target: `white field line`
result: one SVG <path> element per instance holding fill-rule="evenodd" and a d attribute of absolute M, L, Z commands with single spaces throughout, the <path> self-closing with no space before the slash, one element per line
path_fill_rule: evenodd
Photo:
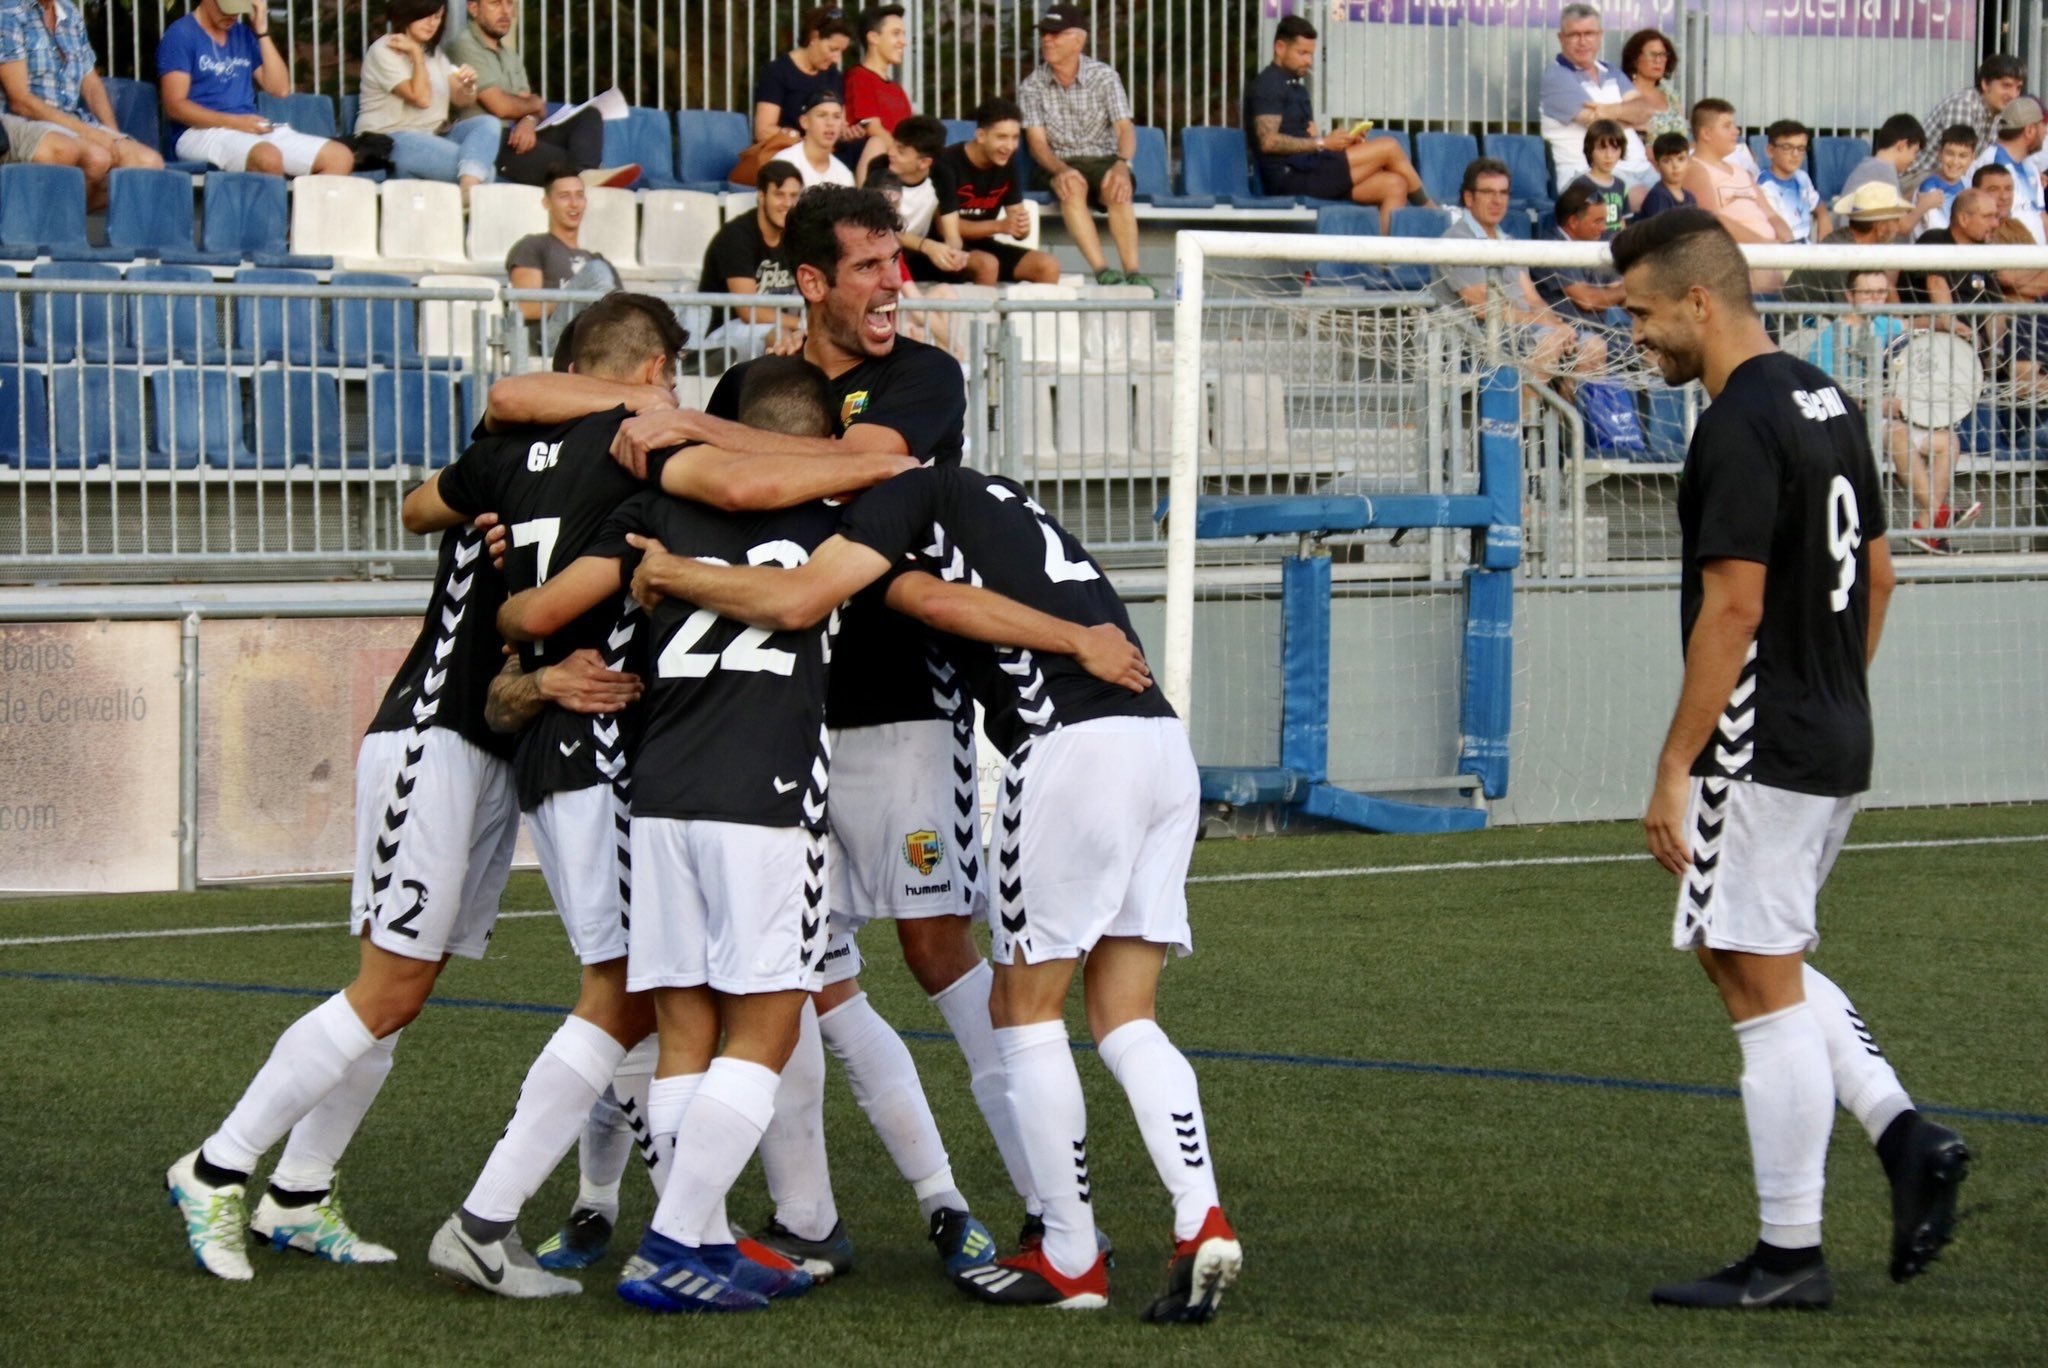
<path fill-rule="evenodd" d="M 1646 853 L 1614 854 L 1449 862 L 1193 876 L 1186 881 L 1191 885 L 1310 880 L 1542 867 L 1561 867 L 1646 862 L 1652 858 Z M 124 931 L 46 936 L 0 938 L 0 948 L 108 941 L 181 938 L 250 933 L 336 929 L 345 924 L 335 920 L 305 922 Z M 1938 849 L 2048 843 L 2048 833 L 2039 834 L 1861 843 L 1844 845 L 1843 854 L 1920 849 Z M 500 920 L 556 916 L 552 908 L 501 911 Z"/>

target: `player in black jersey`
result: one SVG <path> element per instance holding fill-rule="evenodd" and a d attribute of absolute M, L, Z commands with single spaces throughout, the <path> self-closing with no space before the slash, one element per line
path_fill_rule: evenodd
<path fill-rule="evenodd" d="M 389 1262 L 394 1252 L 356 1237 L 334 1195 L 335 1167 L 388 1074 L 399 1032 L 418 1015 L 449 955 L 481 957 L 497 914 L 518 827 L 507 738 L 494 732 L 484 719 L 487 691 L 500 666 L 500 644 L 492 621 L 504 596 L 503 581 L 485 553 L 485 505 L 423 498 L 415 489 L 402 506 L 403 525 L 413 534 L 443 533 L 436 577 L 421 632 L 385 695 L 357 757 L 356 863 L 349 928 L 360 944 L 360 970 L 349 986 L 287 1028 L 229 1116 L 203 1144 L 171 1165 L 165 1180 L 198 1266 L 227 1280 L 249 1279 L 244 1233 L 341 1263 Z M 290 1138 L 253 1215 L 244 1201 L 250 1169 L 289 1130 Z"/>
<path fill-rule="evenodd" d="M 1004 752 L 991 930 L 997 969 L 992 1004 L 1012 1108 L 1022 1124 L 1031 1180 L 1044 1209 L 1042 1236 L 1016 1256 L 962 1275 L 961 1286 L 990 1302 L 1092 1308 L 1107 1305 L 1107 1274 L 1091 1216 L 1085 1106 L 1062 1020 L 1063 1000 L 1083 956 L 1090 1027 L 1103 1059 L 1130 1098 L 1144 1140 L 1176 1209 L 1169 1288 L 1148 1310 L 1148 1320 L 1207 1321 L 1241 1268 L 1242 1251 L 1220 1208 L 1194 1073 L 1153 1019 L 1164 950 L 1190 951 L 1184 883 L 1198 818 L 1199 786 L 1186 731 L 1143 669 L 1111 679 L 983 620 L 979 606 L 947 592 L 962 583 L 989 589 L 1076 630 L 1136 640 L 1121 602 L 1092 557 L 1016 484 L 953 466 L 913 471 L 864 494 L 849 511 L 839 533 L 790 572 L 715 566 L 650 552 L 635 575 L 634 591 L 644 604 L 671 595 L 767 629 L 789 630 L 821 620 L 846 596 L 910 564 L 887 584 L 887 604 L 953 636 L 946 647 L 985 709 L 988 735 Z M 967 635 L 1014 645 L 994 647 L 957 639 Z"/>
<path fill-rule="evenodd" d="M 1814 901 L 1845 838 L 1858 794 L 1868 787 L 1873 739 L 1865 669 L 1875 654 L 1893 586 L 1883 498 L 1863 416 L 1826 373 L 1776 349 L 1753 308 L 1745 259 L 1725 230 L 1705 212 L 1681 209 L 1628 229 L 1612 244 L 1636 338 L 1671 385 L 1700 379 L 1712 401 L 1696 427 L 1681 477 L 1683 689 L 1662 751 L 1644 824 L 1650 852 L 1680 880 L 1673 943 L 1696 954 L 1726 1005 L 1744 1056 L 1742 1089 L 1761 1211 L 1761 1235 L 1751 1254 L 1715 1275 L 1654 1290 L 1657 1304 L 1691 1307 L 1827 1307 L 1833 1292 L 1820 1246 L 1824 1161 L 1837 1100 L 1868 1129 L 1893 1188 L 1892 1278 L 1901 1282 L 1922 1271 L 1953 1234 L 1955 1194 L 1970 1155 L 1957 1134 L 1919 1115 L 1845 994 L 1804 960 L 1818 942 Z"/>

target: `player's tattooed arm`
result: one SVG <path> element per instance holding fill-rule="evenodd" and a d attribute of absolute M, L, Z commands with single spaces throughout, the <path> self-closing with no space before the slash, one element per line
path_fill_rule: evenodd
<path fill-rule="evenodd" d="M 558 424 L 623 406 L 636 415 L 676 408 L 673 392 L 658 385 L 632 383 L 570 373 L 537 372 L 503 378 L 490 386 L 484 420 L 487 430 L 498 431 L 517 426 Z"/>
<path fill-rule="evenodd" d="M 636 675 L 607 669 L 599 652 L 586 648 L 528 674 L 522 670 L 518 657 L 513 656 L 489 687 L 485 712 L 486 723 L 495 731 L 508 734 L 523 729 L 552 702 L 579 714 L 606 714 L 618 712 L 639 698 L 642 684 Z"/>
<path fill-rule="evenodd" d="M 1691 861 L 1685 827 L 1692 765 L 1714 734 L 1718 721 L 1737 684 L 1763 614 L 1766 567 L 1758 562 L 1720 557 L 1703 563 L 1703 602 L 1686 647 L 1681 694 L 1656 768 L 1652 797 L 1643 822 L 1649 852 L 1670 872 L 1683 876 Z"/>
<path fill-rule="evenodd" d="M 1070 656 L 1093 676 L 1140 694 L 1152 685 L 1152 677 L 1141 650 L 1121 629 L 1110 623 L 1087 627 L 1035 609 L 987 589 L 961 583 L 949 583 L 922 571 L 901 574 L 888 588 L 887 605 L 941 632 L 990 644 Z"/>
<path fill-rule="evenodd" d="M 497 629 L 508 641 L 525 642 L 544 640 L 620 591 L 622 562 L 615 557 L 583 555 L 540 585 L 513 595 L 498 609 Z"/>
<path fill-rule="evenodd" d="M 665 597 L 688 601 L 728 619 L 771 630 L 800 630 L 815 625 L 851 595 L 885 574 L 890 563 L 880 553 L 836 535 L 818 546 L 803 565 L 790 569 L 768 566 L 724 566 L 670 553 L 659 541 L 633 534 L 628 540 L 645 553 L 630 586 L 635 597 L 650 610 Z"/>

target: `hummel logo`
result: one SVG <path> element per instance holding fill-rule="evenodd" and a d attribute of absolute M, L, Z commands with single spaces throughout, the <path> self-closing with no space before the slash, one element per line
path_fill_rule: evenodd
<path fill-rule="evenodd" d="M 581 741 L 558 743 L 558 749 L 563 757 L 572 757 L 581 747 Z"/>
<path fill-rule="evenodd" d="M 776 794 L 786 794 L 795 790 L 797 786 L 794 782 L 786 781 L 779 777 L 775 777 L 772 781 Z"/>

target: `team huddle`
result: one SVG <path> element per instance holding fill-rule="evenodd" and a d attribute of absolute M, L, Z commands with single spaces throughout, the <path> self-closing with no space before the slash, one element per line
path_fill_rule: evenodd
<path fill-rule="evenodd" d="M 1093 1224 L 1085 1100 L 1061 1015 L 1079 965 L 1098 1052 L 1122 1087 L 1175 1210 L 1169 1277 L 1147 1320 L 1207 1322 L 1240 1272 L 1243 1253 L 1221 1208 L 1194 1071 L 1154 1020 L 1155 988 L 1168 954 L 1192 950 L 1184 888 L 1200 792 L 1186 732 L 1151 678 L 1119 598 L 1086 551 L 1017 485 L 963 468 L 965 389 L 955 361 L 894 331 L 899 272 L 893 211 L 877 192 L 824 187 L 791 211 L 785 239 L 809 316 L 804 356 L 766 357 L 728 370 L 702 413 L 675 409 L 669 386 L 683 331 L 660 300 L 615 292 L 579 316 L 551 373 L 500 381 L 473 446 L 406 496 L 405 526 L 443 539 L 423 628 L 373 722 L 359 757 L 351 928 L 362 946 L 357 979 L 286 1029 L 231 1114 L 166 1176 L 198 1265 L 224 1279 L 251 1278 L 246 1235 L 346 1264 L 394 1260 L 349 1225 L 334 1172 L 448 955 L 480 956 L 490 936 L 522 812 L 582 976 L 577 1004 L 528 1070 L 506 1132 L 427 1252 L 437 1274 L 508 1297 L 566 1296 L 609 1246 L 624 1172 L 637 1152 L 658 1191 L 656 1209 L 616 1288 L 625 1302 L 656 1311 L 757 1311 L 849 1269 L 854 1253 L 831 1192 L 822 1115 L 828 1049 L 909 1187 L 948 1277 L 982 1302 L 1088 1308 L 1108 1305 L 1107 1246 Z M 908 966 L 949 1025 L 1025 1216 L 1014 1254 L 1003 1256 L 955 1179 L 909 1050 L 860 990 L 859 930 L 893 921 Z M 521 1209 L 573 1146 L 579 1148 L 580 1191 L 566 1225 L 530 1254 L 516 1228 Z M 972 703 L 1004 760 L 992 850 L 981 853 Z M 758 1152 L 775 1213 L 749 1234 L 731 1223 L 727 1192 Z M 253 1211 L 244 1196 L 253 1169 L 281 1139 L 285 1146 Z M 993 968 L 970 933 L 987 916 Z"/>

